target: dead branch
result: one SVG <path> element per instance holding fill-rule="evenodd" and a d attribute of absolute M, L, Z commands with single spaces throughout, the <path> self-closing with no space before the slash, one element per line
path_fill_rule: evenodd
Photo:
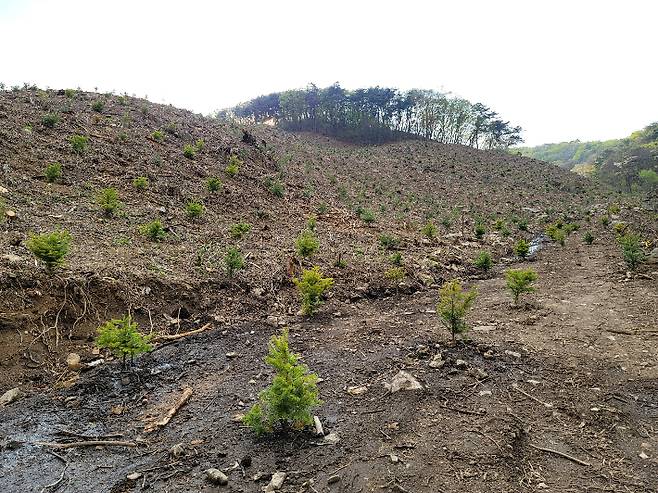
<path fill-rule="evenodd" d="M 164 341 L 168 341 L 177 340 L 188 336 L 197 334 L 205 331 L 212 327 L 212 323 L 208 323 L 201 327 L 201 328 L 186 332 L 177 334 L 165 334 L 156 336 L 153 340 L 155 342 Z"/>
<path fill-rule="evenodd" d="M 167 425 L 169 422 L 182 406 L 188 401 L 194 391 L 190 387 L 184 389 L 183 393 L 179 399 L 167 412 L 163 417 L 156 421 L 148 424 L 145 426 L 144 431 L 145 433 L 149 433 Z"/>
<path fill-rule="evenodd" d="M 138 445 L 134 442 L 102 440 L 89 440 L 91 441 L 70 442 L 66 443 L 52 442 L 33 442 L 37 445 L 60 449 L 64 449 L 80 447 L 109 446 L 135 447 Z"/>
<path fill-rule="evenodd" d="M 585 466 L 591 466 L 591 464 L 574 457 L 562 452 L 552 449 L 541 447 L 533 444 L 529 444 L 530 447 L 537 450 L 546 452 L 551 453 L 556 455 L 567 459 L 578 464 Z"/>
<path fill-rule="evenodd" d="M 554 406 L 550 403 L 544 402 L 528 393 L 523 390 L 516 383 L 512 385 L 512 389 L 513 388 L 525 396 L 536 402 L 541 404 L 547 408 L 551 408 Z"/>

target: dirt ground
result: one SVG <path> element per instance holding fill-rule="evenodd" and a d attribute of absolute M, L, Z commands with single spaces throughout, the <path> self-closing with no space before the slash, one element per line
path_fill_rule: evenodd
<path fill-rule="evenodd" d="M 338 438 L 337 444 L 309 432 L 258 439 L 235 418 L 246 411 L 271 376 L 263 360 L 267 339 L 279 329 L 271 323 L 214 324 L 212 330 L 161 347 L 138 360 L 139 371 L 121 374 L 118 362 L 107 362 L 85 373 L 68 389 L 36 392 L 0 411 L 1 459 L 0 491 L 133 492 L 261 491 L 275 471 L 287 472 L 282 492 L 506 492 L 519 491 L 574 492 L 658 492 L 658 324 L 658 269 L 645 268 L 640 276 L 627 277 L 612 238 L 602 235 L 589 247 L 573 236 L 564 249 L 550 243 L 530 262 L 540 275 L 536 293 L 524 297 L 521 309 L 512 307 L 500 272 L 514 263 L 503 261 L 486 280 L 471 276 L 467 284 L 477 286 L 480 295 L 469 318 L 472 328 L 469 342 L 453 344 L 435 315 L 436 289 L 349 301 L 331 299 L 313 321 L 291 315 L 277 322 L 290 326 L 292 347 L 322 380 L 319 386 L 323 404 L 317 412 L 326 433 Z M 73 442 L 93 438 L 129 441 L 137 446 L 52 449 L 35 442 Z M 147 434 L 144 427 L 174 403 L 188 387 L 193 396 L 164 428 Z M 390 393 L 382 386 L 402 368 L 422 382 L 424 390 Z M 212 466 L 224 470 L 229 477 L 228 486 L 211 486 L 203 472 Z M 440 351 L 446 364 L 432 369 L 428 363 Z M 354 386 L 366 391 L 353 396 Z"/>

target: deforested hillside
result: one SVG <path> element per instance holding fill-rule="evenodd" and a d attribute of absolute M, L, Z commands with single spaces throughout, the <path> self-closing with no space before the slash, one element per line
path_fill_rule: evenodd
<path fill-rule="evenodd" d="M 312 133 L 286 131 L 269 125 L 214 119 L 132 97 L 74 91 L 20 90 L 0 92 L 0 395 L 0 441 L 0 491 L 250 491 L 473 491 L 570 490 L 651 491 L 655 487 L 656 395 L 655 337 L 658 221 L 655 214 L 608 192 L 595 182 L 542 161 L 495 151 L 416 138 L 375 145 L 355 145 Z M 253 408 L 276 368 L 288 370 L 300 361 L 320 377 L 304 384 L 319 393 L 311 422 L 296 415 L 277 428 L 266 422 L 259 437 L 247 426 L 269 408 Z M 132 351 L 121 352 L 103 337 L 134 322 L 145 339 L 128 331 Z M 275 334 L 285 338 L 299 358 L 287 356 Z M 445 300 L 464 303 L 458 311 Z"/>

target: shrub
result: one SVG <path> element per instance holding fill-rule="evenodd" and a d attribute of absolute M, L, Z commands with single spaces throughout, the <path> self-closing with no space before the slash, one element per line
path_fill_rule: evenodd
<path fill-rule="evenodd" d="M 465 321 L 465 316 L 467 312 L 472 306 L 478 293 L 475 288 L 467 292 L 464 292 L 458 280 L 452 280 L 444 284 L 441 288 L 439 302 L 437 306 L 437 312 L 440 316 L 443 323 L 451 332 L 452 340 L 454 341 L 456 334 L 463 334 L 469 329 Z"/>
<path fill-rule="evenodd" d="M 387 250 L 391 250 L 397 247 L 398 243 L 399 243 L 398 239 L 393 236 L 389 234 L 384 233 L 379 236 L 379 244 L 382 249 Z"/>
<path fill-rule="evenodd" d="M 230 226 L 229 231 L 231 236 L 236 239 L 241 239 L 244 235 L 250 231 L 252 227 L 251 224 L 244 222 L 240 222 Z"/>
<path fill-rule="evenodd" d="M 311 214 L 307 219 L 306 224 L 309 231 L 313 231 L 314 232 L 316 231 L 317 223 L 317 218 L 315 215 Z"/>
<path fill-rule="evenodd" d="M 244 268 L 245 261 L 243 256 L 237 247 L 230 247 L 227 251 L 224 257 L 224 262 L 228 277 L 231 278 L 235 275 L 236 272 Z"/>
<path fill-rule="evenodd" d="M 524 239 L 519 239 L 514 246 L 513 251 L 519 258 L 524 259 L 529 255 L 530 244 Z"/>
<path fill-rule="evenodd" d="M 474 227 L 474 233 L 476 238 L 478 239 L 482 239 L 486 233 L 486 229 L 484 225 L 481 221 L 477 221 Z"/>
<path fill-rule="evenodd" d="M 117 190 L 113 188 L 107 188 L 101 190 L 97 198 L 97 202 L 106 215 L 113 215 L 121 206 L 118 196 Z"/>
<path fill-rule="evenodd" d="M 71 238 L 70 234 L 65 230 L 30 236 L 27 242 L 28 249 L 39 259 L 44 262 L 49 271 L 56 267 L 64 264 L 64 257 L 68 254 Z"/>
<path fill-rule="evenodd" d="M 608 213 L 612 215 L 616 215 L 620 213 L 621 209 L 619 205 L 613 203 L 608 206 Z"/>
<path fill-rule="evenodd" d="M 76 91 L 73 89 L 66 89 L 65 92 L 65 96 L 70 99 L 74 98 L 76 94 Z"/>
<path fill-rule="evenodd" d="M 198 139 L 195 143 L 195 147 L 197 151 L 198 152 L 200 152 L 202 150 L 203 150 L 205 144 L 204 139 Z"/>
<path fill-rule="evenodd" d="M 395 252 L 389 256 L 389 259 L 393 265 L 397 265 L 398 266 L 402 265 L 402 254 L 399 252 Z"/>
<path fill-rule="evenodd" d="M 57 123 L 59 123 L 60 119 L 58 115 L 54 113 L 47 113 L 49 114 L 45 114 L 42 118 L 42 125 L 45 127 L 50 128 L 54 128 Z"/>
<path fill-rule="evenodd" d="M 98 99 L 93 102 L 91 106 L 92 110 L 99 113 L 103 111 L 105 104 L 105 103 L 102 99 Z"/>
<path fill-rule="evenodd" d="M 236 176 L 238 174 L 240 167 L 243 163 L 236 155 L 231 155 L 228 163 L 225 169 L 226 174 L 232 177 Z"/>
<path fill-rule="evenodd" d="M 493 263 L 491 256 L 488 251 L 481 251 L 478 255 L 473 262 L 474 266 L 484 271 L 484 272 L 488 272 L 492 267 Z"/>
<path fill-rule="evenodd" d="M 60 163 L 53 163 L 46 166 L 45 172 L 45 178 L 48 183 L 53 183 L 57 180 L 62 176 L 62 167 Z"/>
<path fill-rule="evenodd" d="M 627 228 L 627 224 L 622 222 L 616 222 L 613 227 L 614 232 L 619 236 L 623 235 L 626 232 Z"/>
<path fill-rule="evenodd" d="M 183 148 L 183 153 L 185 157 L 189 159 L 193 159 L 194 158 L 196 154 L 196 147 L 190 144 L 186 144 Z"/>
<path fill-rule="evenodd" d="M 605 215 L 600 218 L 600 221 L 602 225 L 607 227 L 609 225 L 610 221 L 610 217 L 606 215 Z"/>
<path fill-rule="evenodd" d="M 188 218 L 193 219 L 200 217 L 204 210 L 204 207 L 202 203 L 194 201 L 191 201 L 186 204 L 185 209 L 186 214 Z"/>
<path fill-rule="evenodd" d="M 318 250 L 320 245 L 319 241 L 312 231 L 305 230 L 300 233 L 301 234 L 297 237 L 295 245 L 297 254 L 303 258 L 309 258 Z"/>
<path fill-rule="evenodd" d="M 497 219 L 494 223 L 494 224 L 493 228 L 497 231 L 501 231 L 506 227 L 505 222 L 503 219 Z"/>
<path fill-rule="evenodd" d="M 368 224 L 372 224 L 375 220 L 375 215 L 373 211 L 369 209 L 361 209 L 357 212 L 359 217 L 364 223 Z"/>
<path fill-rule="evenodd" d="M 88 137 L 80 135 L 73 135 L 70 139 L 73 151 L 78 154 L 83 154 L 85 151 L 89 140 Z"/>
<path fill-rule="evenodd" d="M 285 328 L 280 336 L 272 336 L 269 342 L 269 352 L 264 361 L 275 369 L 276 373 L 270 386 L 259 394 L 259 402 L 253 406 L 243 419 L 243 423 L 250 427 L 258 435 L 274 432 L 276 430 L 288 431 L 290 429 L 299 430 L 313 423 L 312 411 L 322 403 L 318 400 L 317 376 L 309 372 L 306 366 L 298 362 L 299 357 L 290 351 L 288 340 L 288 332 Z"/>
<path fill-rule="evenodd" d="M 515 305 L 517 305 L 519 297 L 523 293 L 530 293 L 535 291 L 535 288 L 531 284 L 538 279 L 537 273 L 531 269 L 511 269 L 506 272 L 506 284 L 508 288 L 512 293 Z"/>
<path fill-rule="evenodd" d="M 166 236 L 166 233 L 160 220 L 155 220 L 145 224 L 140 227 L 140 232 L 150 240 L 156 242 L 164 240 Z"/>
<path fill-rule="evenodd" d="M 143 176 L 142 176 L 135 178 L 133 181 L 133 186 L 139 190 L 144 190 L 148 188 L 149 182 L 148 178 Z"/>
<path fill-rule="evenodd" d="M 558 222 L 550 224 L 547 226 L 545 231 L 547 236 L 556 242 L 559 242 L 561 246 L 564 246 L 565 244 L 567 233 L 564 228 L 562 223 L 558 221 Z"/>
<path fill-rule="evenodd" d="M 155 130 L 151 135 L 154 140 L 158 141 L 162 141 L 164 139 L 165 133 L 160 130 Z"/>
<path fill-rule="evenodd" d="M 452 219 L 448 216 L 446 216 L 442 218 L 441 223 L 447 231 L 451 227 L 452 223 Z"/>
<path fill-rule="evenodd" d="M 517 225 L 519 230 L 523 231 L 527 231 L 528 229 L 528 220 L 524 218 L 519 220 Z"/>
<path fill-rule="evenodd" d="M 316 266 L 311 269 L 303 270 L 301 278 L 294 278 L 293 281 L 297 287 L 302 299 L 302 313 L 305 315 L 311 315 L 315 313 L 322 302 L 322 296 L 324 292 L 332 286 L 334 282 L 332 278 L 324 278 L 318 266 Z"/>
<path fill-rule="evenodd" d="M 504 237 L 509 237 L 511 234 L 511 232 L 507 225 L 503 225 L 503 227 L 499 230 L 500 234 Z"/>
<path fill-rule="evenodd" d="M 277 197 L 281 198 L 285 195 L 285 190 L 283 185 L 280 181 L 272 179 L 268 177 L 264 183 L 266 187 L 271 193 Z"/>
<path fill-rule="evenodd" d="M 586 244 L 591 245 L 594 241 L 595 237 L 593 236 L 591 232 L 587 231 L 583 236 L 583 240 Z"/>
<path fill-rule="evenodd" d="M 317 205 L 317 211 L 319 215 L 323 215 L 327 213 L 329 208 L 327 204 L 323 202 L 322 202 Z"/>
<path fill-rule="evenodd" d="M 420 232 L 426 237 L 430 239 L 432 239 L 436 237 L 438 230 L 436 226 L 432 221 L 428 221 L 423 227 Z"/>
<path fill-rule="evenodd" d="M 209 192 L 213 193 L 218 191 L 220 190 L 222 186 L 222 182 L 219 178 L 215 177 L 211 177 L 206 181 L 206 185 Z"/>
<path fill-rule="evenodd" d="M 134 356 L 146 352 L 151 351 L 153 347 L 149 344 L 150 336 L 144 336 L 137 331 L 138 324 L 132 321 L 131 315 L 127 315 L 120 319 L 114 319 L 107 322 L 98 329 L 98 336 L 96 340 L 96 345 L 100 348 L 104 348 L 108 349 L 113 353 L 115 357 L 122 357 L 122 366 L 125 367 L 127 355 L 131 357 L 131 364 L 134 360 Z"/>
<path fill-rule="evenodd" d="M 644 261 L 644 253 L 641 247 L 641 241 L 639 235 L 628 233 L 619 237 L 618 241 L 622 249 L 622 255 L 624 260 L 629 268 L 629 269 L 634 270 Z"/>
<path fill-rule="evenodd" d="M 405 278 L 406 274 L 404 267 L 392 267 L 384 272 L 384 277 L 387 279 L 396 283 L 400 282 Z"/>

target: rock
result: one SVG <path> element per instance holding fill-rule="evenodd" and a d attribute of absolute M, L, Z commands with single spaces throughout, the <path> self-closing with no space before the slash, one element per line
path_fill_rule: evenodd
<path fill-rule="evenodd" d="M 142 473 L 136 472 L 129 474 L 125 477 L 129 480 L 134 481 L 142 477 Z"/>
<path fill-rule="evenodd" d="M 229 358 L 234 358 L 240 355 L 237 352 L 233 351 L 231 352 L 226 353 L 226 357 Z"/>
<path fill-rule="evenodd" d="M 481 368 L 472 368 L 469 373 L 477 379 L 480 380 L 486 379 L 489 376 L 487 372 Z"/>
<path fill-rule="evenodd" d="M 252 477 L 253 481 L 260 481 L 266 477 L 267 475 L 267 474 L 261 471 L 259 471 Z"/>
<path fill-rule="evenodd" d="M 0 195 L 7 195 L 9 192 L 10 191 L 6 188 L 2 186 L 0 186 Z"/>
<path fill-rule="evenodd" d="M 324 437 L 323 440 L 324 443 L 335 445 L 336 444 L 340 441 L 340 439 L 339 435 L 335 432 L 331 432 Z"/>
<path fill-rule="evenodd" d="M 286 478 L 286 472 L 275 472 L 272 476 L 270 483 L 266 486 L 264 490 L 266 493 L 275 491 L 281 488 Z"/>
<path fill-rule="evenodd" d="M 399 458 L 398 456 L 394 454 L 390 454 L 390 459 L 392 463 L 397 463 L 399 462 Z"/>
<path fill-rule="evenodd" d="M 458 368 L 464 369 L 468 367 L 468 363 L 465 361 L 461 359 L 457 359 L 454 364 L 455 367 Z"/>
<path fill-rule="evenodd" d="M 488 332 L 496 330 L 496 326 L 492 325 L 481 325 L 479 326 L 473 327 L 473 329 L 472 330 L 480 332 Z"/>
<path fill-rule="evenodd" d="M 223 472 L 218 469 L 214 468 L 210 468 L 205 471 L 207 479 L 212 483 L 218 485 L 224 485 L 228 484 L 228 478 Z"/>
<path fill-rule="evenodd" d="M 322 424 L 318 416 L 313 416 L 313 420 L 315 428 L 316 435 L 320 436 L 324 436 L 324 432 Z"/>
<path fill-rule="evenodd" d="M 25 396 L 25 393 L 21 391 L 18 387 L 12 389 L 5 392 L 0 398 L 0 408 L 7 405 Z"/>
<path fill-rule="evenodd" d="M 442 367 L 445 365 L 445 361 L 442 358 L 442 357 L 441 353 L 437 353 L 430 362 L 429 365 L 432 368 L 437 368 L 437 369 Z"/>
<path fill-rule="evenodd" d="M 178 458 L 184 454 L 185 453 L 185 449 L 183 444 L 182 443 L 178 443 L 173 446 L 169 451 L 170 455 L 174 457 L 174 458 Z"/>
<path fill-rule="evenodd" d="M 494 354 L 493 350 L 488 350 L 483 353 L 483 358 L 488 359 L 493 359 L 494 355 Z"/>
<path fill-rule="evenodd" d="M 347 393 L 351 395 L 359 395 L 363 394 L 367 392 L 368 388 L 365 384 L 360 386 L 351 386 L 347 388 Z"/>
<path fill-rule="evenodd" d="M 492 395 L 492 391 L 490 390 L 483 390 L 479 392 L 479 396 L 488 396 Z"/>
<path fill-rule="evenodd" d="M 10 221 L 16 218 L 16 214 L 15 211 L 11 210 L 6 210 L 5 213 L 6 218 Z"/>
<path fill-rule="evenodd" d="M 13 254 L 5 254 L 0 257 L 1 258 L 9 264 L 12 265 L 16 265 L 22 263 L 23 259 L 23 258 L 17 255 Z"/>
<path fill-rule="evenodd" d="M 341 479 L 340 475 L 332 475 L 334 476 L 330 476 L 327 481 L 327 484 L 333 484 L 337 482 Z"/>
<path fill-rule="evenodd" d="M 401 369 L 393 378 L 390 384 L 385 384 L 385 387 L 392 393 L 394 393 L 402 390 L 407 391 L 418 390 L 422 390 L 423 387 L 417 379 L 407 372 Z"/>
<path fill-rule="evenodd" d="M 69 370 L 74 371 L 79 371 L 82 367 L 81 358 L 79 354 L 75 353 L 69 353 L 66 358 L 66 363 L 68 367 Z"/>
<path fill-rule="evenodd" d="M 640 458 L 643 459 L 648 459 L 649 457 L 645 452 L 641 452 L 639 455 Z"/>
<path fill-rule="evenodd" d="M 505 354 L 511 356 L 515 358 L 521 358 L 521 354 L 517 352 L 509 350 L 505 350 Z"/>

